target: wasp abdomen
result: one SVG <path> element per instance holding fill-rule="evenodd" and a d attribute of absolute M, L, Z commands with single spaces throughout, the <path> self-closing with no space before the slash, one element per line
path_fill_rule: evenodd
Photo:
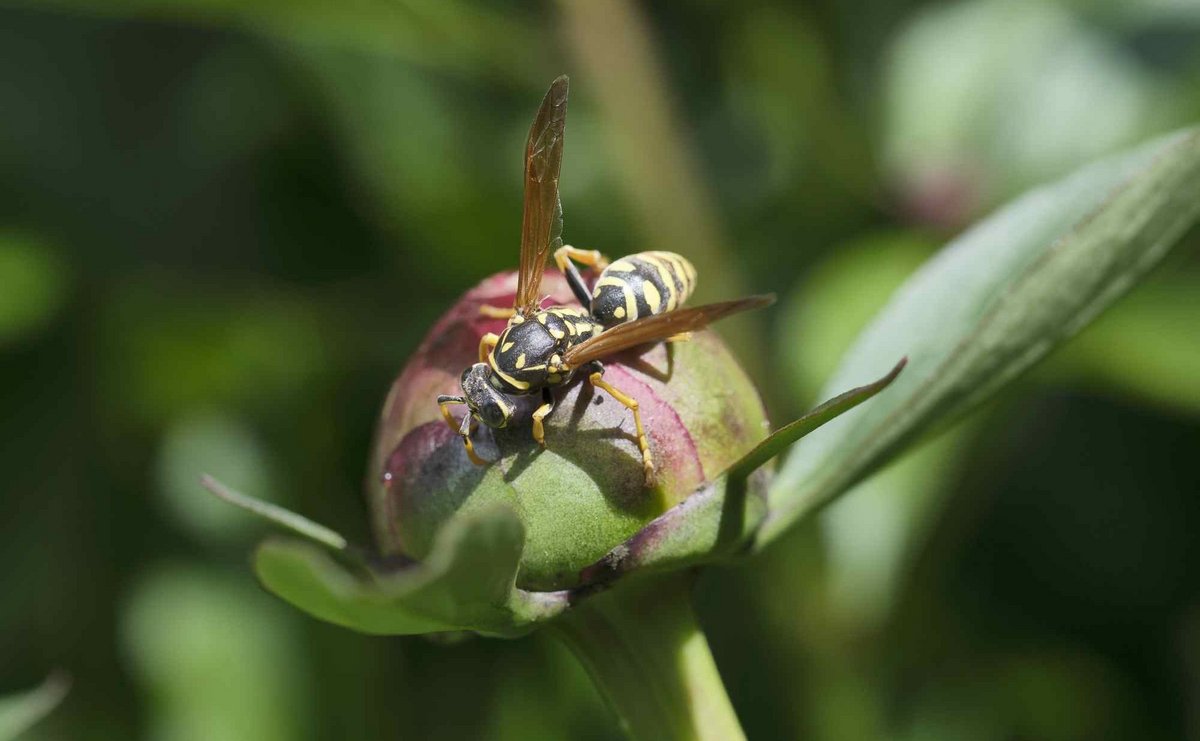
<path fill-rule="evenodd" d="M 671 311 L 683 305 L 696 286 L 696 271 L 692 264 L 680 255 L 665 251 L 650 251 L 627 256 L 613 262 L 602 272 L 593 289 L 590 314 L 606 328 L 645 317 Z"/>

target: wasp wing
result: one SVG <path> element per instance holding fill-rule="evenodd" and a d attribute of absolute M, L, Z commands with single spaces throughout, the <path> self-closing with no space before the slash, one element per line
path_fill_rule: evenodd
<path fill-rule="evenodd" d="M 775 297 L 772 293 L 677 310 L 615 326 L 567 350 L 563 356 L 564 363 L 572 367 L 578 367 L 591 361 L 598 360 L 642 344 L 659 341 L 680 333 L 698 330 L 715 321 L 735 313 L 766 306 L 774 302 Z"/>
<path fill-rule="evenodd" d="M 559 198 L 559 177 L 562 158 L 568 91 L 568 78 L 564 75 L 554 81 L 547 93 L 532 124 L 526 146 L 525 161 L 524 203 L 517 292 L 514 307 L 521 315 L 528 316 L 539 308 L 539 290 L 549 252 L 561 246 L 562 214 Z"/>

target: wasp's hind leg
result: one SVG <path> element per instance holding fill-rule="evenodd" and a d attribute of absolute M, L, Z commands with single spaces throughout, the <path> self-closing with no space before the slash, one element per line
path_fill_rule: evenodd
<path fill-rule="evenodd" d="M 632 412 L 636 429 L 638 446 L 641 451 L 646 487 L 654 486 L 655 478 L 653 459 L 641 419 L 638 401 L 602 379 L 604 368 L 599 362 L 592 364 L 597 369 L 589 375 L 589 381 L 593 386 L 602 389 L 607 392 L 616 400 Z"/>
<path fill-rule="evenodd" d="M 552 393 L 549 388 L 544 388 L 542 394 L 543 403 L 532 413 L 532 435 L 535 441 L 542 447 L 546 447 L 544 429 L 544 419 L 553 411 L 554 405 L 554 399 Z"/>
<path fill-rule="evenodd" d="M 555 263 L 564 274 L 572 291 L 584 308 L 590 308 L 591 302 L 591 296 L 586 284 L 575 265 L 574 261 L 598 271 L 603 270 L 608 264 L 607 258 L 597 250 L 583 250 L 570 246 L 563 246 L 556 250 L 554 254 Z"/>

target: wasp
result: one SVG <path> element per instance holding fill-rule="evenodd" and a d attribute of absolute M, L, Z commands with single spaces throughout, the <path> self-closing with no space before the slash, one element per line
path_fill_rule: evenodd
<path fill-rule="evenodd" d="M 602 359 L 646 343 L 686 339 L 692 332 L 730 314 L 767 305 L 775 299 L 770 294 L 682 309 L 695 287 L 697 275 L 691 263 L 680 255 L 664 251 L 641 252 L 610 262 L 601 253 L 562 245 L 562 211 L 558 188 L 563 149 L 569 78 L 561 76 L 552 83 L 531 126 L 525 149 L 524 202 L 517 288 L 513 308 L 481 307 L 482 313 L 509 321 L 501 334 L 487 333 L 480 340 L 478 361 L 461 373 L 461 395 L 440 395 L 436 401 L 446 422 L 461 438 L 471 461 L 486 466 L 470 442 L 476 420 L 493 429 L 508 427 L 518 408 L 512 397 L 540 393 L 542 402 L 532 414 L 532 436 L 539 445 L 545 446 L 544 420 L 554 408 L 553 388 L 571 383 L 582 371 L 591 385 L 608 393 L 632 413 L 647 486 L 654 482 L 654 462 L 636 399 L 605 381 Z M 557 306 L 541 308 L 539 288 L 551 252 L 581 307 Z M 575 262 L 600 273 L 590 290 Z M 469 412 L 458 422 L 449 410 L 450 405 L 467 405 Z"/>

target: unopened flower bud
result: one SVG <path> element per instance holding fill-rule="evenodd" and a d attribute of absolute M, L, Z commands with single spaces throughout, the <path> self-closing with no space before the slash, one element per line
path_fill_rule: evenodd
<path fill-rule="evenodd" d="M 480 306 L 512 307 L 516 284 L 515 273 L 503 273 L 487 279 L 468 292 L 436 323 L 390 390 L 379 424 L 368 481 L 375 534 L 380 552 L 420 560 L 427 556 L 439 529 L 453 517 L 499 501 L 510 505 L 525 524 L 526 540 L 517 586 L 537 591 L 578 585 L 581 571 L 718 475 L 765 437 L 769 428 L 757 390 L 720 339 L 711 331 L 696 332 L 690 340 L 650 345 L 606 359 L 604 380 L 638 401 L 655 466 L 654 485 L 647 487 L 631 412 L 608 393 L 590 385 L 583 369 L 569 385 L 555 390 L 555 409 L 545 420 L 545 449 L 531 435 L 531 413 L 541 402 L 540 394 L 510 397 L 519 407 L 508 426 L 499 430 L 477 425 L 471 437 L 477 454 L 489 463 L 483 467 L 471 462 L 459 435 L 442 419 L 436 400 L 439 394 L 458 394 L 461 372 L 478 360 L 479 339 L 488 332 L 501 333 L 506 322 L 480 314 Z M 551 303 L 570 305 L 576 303 L 560 274 L 548 270 L 541 287 Z M 456 407 L 458 416 L 469 413 L 465 407 Z"/>

